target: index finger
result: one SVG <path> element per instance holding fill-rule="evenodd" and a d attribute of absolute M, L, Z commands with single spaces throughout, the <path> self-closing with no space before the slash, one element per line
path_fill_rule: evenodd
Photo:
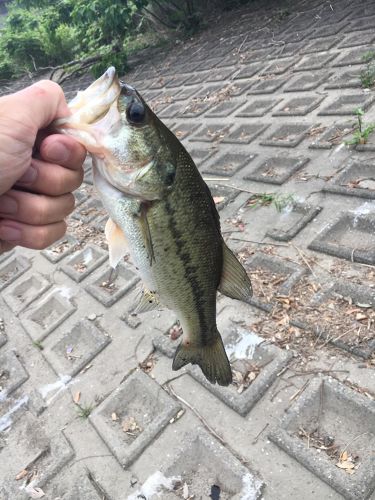
<path fill-rule="evenodd" d="M 46 127 L 55 119 L 69 115 L 70 111 L 65 100 L 64 94 L 61 88 L 57 83 L 47 80 L 42 80 L 30 86 L 9 96 L 4 96 L 0 101 L 0 110 L 6 111 L 7 120 L 13 116 L 17 123 L 26 126 L 34 141 L 37 131 Z M 9 111 L 7 108 L 9 104 Z"/>

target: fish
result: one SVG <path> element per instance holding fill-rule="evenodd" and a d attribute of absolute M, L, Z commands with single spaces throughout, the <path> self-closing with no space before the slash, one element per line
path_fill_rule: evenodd
<path fill-rule="evenodd" d="M 171 369 L 178 370 L 189 363 L 198 365 L 210 383 L 226 386 L 232 382 L 232 371 L 216 321 L 216 303 L 218 291 L 231 298 L 249 303 L 252 293 L 252 286 L 245 269 L 223 240 L 218 212 L 209 189 L 190 155 L 180 141 L 156 115 L 135 88 L 119 80 L 114 67 L 109 67 L 105 73 L 85 90 L 81 91 L 68 103 L 72 115 L 54 121 L 54 131 L 72 136 L 83 145 L 92 156 L 94 185 L 109 216 L 104 230 L 108 243 L 110 264 L 114 269 L 127 252 L 139 271 L 144 287 L 140 298 L 134 309 L 136 314 L 162 307 L 166 307 L 174 311 L 182 328 L 182 340 L 175 353 Z"/>

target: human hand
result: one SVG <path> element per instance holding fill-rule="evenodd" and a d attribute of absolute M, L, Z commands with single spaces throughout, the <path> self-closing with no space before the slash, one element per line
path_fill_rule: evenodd
<path fill-rule="evenodd" d="M 50 81 L 41 81 L 19 92 L 0 98 L 0 254 L 18 245 L 33 249 L 45 248 L 63 236 L 66 230 L 66 224 L 63 219 L 74 210 L 74 197 L 71 192 L 80 186 L 83 178 L 82 165 L 87 152 L 80 144 L 70 137 L 56 134 L 45 137 L 44 129 L 55 119 L 66 116 L 70 114 L 62 89 L 55 83 Z M 38 158 L 32 156 L 36 145 L 40 146 Z"/>

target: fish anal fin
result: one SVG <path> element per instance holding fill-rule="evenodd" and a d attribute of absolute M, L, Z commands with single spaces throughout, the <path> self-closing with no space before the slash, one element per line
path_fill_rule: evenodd
<path fill-rule="evenodd" d="M 110 266 L 115 269 L 117 265 L 120 261 L 127 253 L 128 249 L 127 241 L 123 232 L 113 221 L 109 218 L 106 224 L 105 229 L 105 235 L 108 243 L 109 251 L 109 256 Z"/>
<path fill-rule="evenodd" d="M 172 365 L 172 370 L 177 370 L 189 363 L 199 365 L 205 377 L 213 384 L 217 383 L 222 386 L 228 386 L 232 381 L 232 373 L 230 364 L 219 332 L 217 333 L 210 343 L 204 346 L 190 344 L 183 341 L 177 348 Z"/>
<path fill-rule="evenodd" d="M 223 241 L 223 267 L 221 279 L 218 289 L 221 293 L 231 298 L 243 301 L 248 303 L 252 295 L 252 288 L 250 280 L 244 268 L 233 253 Z"/>
<path fill-rule="evenodd" d="M 131 311 L 132 314 L 139 314 L 144 312 L 148 312 L 160 308 L 160 303 L 158 298 L 155 293 L 152 292 L 145 288 L 141 292 L 141 296 L 137 302 L 136 302 L 134 307 Z"/>

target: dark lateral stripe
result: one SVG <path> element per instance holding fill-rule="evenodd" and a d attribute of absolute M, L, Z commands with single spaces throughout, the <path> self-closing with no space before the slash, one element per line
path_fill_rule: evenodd
<path fill-rule="evenodd" d="M 196 267 L 192 263 L 190 254 L 184 250 L 184 246 L 181 233 L 178 229 L 175 217 L 175 211 L 166 198 L 165 203 L 165 208 L 168 215 L 168 225 L 177 247 L 177 254 L 184 268 L 184 275 L 188 282 L 191 288 L 195 306 L 198 313 L 200 328 L 200 332 L 203 346 L 207 344 L 208 336 L 208 326 L 206 320 L 204 309 L 205 303 L 205 294 L 196 277 L 197 271 Z"/>

